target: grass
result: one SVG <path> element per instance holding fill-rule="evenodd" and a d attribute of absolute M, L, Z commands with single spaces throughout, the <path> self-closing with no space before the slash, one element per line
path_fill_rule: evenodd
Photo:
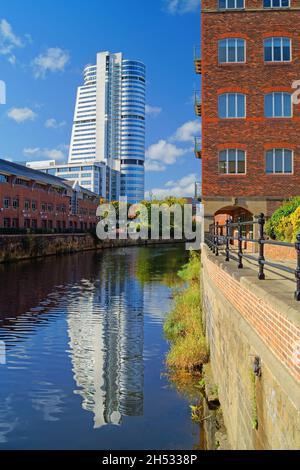
<path fill-rule="evenodd" d="M 164 326 L 165 337 L 170 343 L 170 350 L 167 355 L 166 361 L 168 366 L 171 368 L 193 371 L 201 369 L 202 365 L 208 361 L 208 350 L 202 327 L 201 314 L 200 272 L 200 254 L 191 251 L 190 260 L 177 274 L 187 283 L 187 287 L 175 294 L 173 308 L 167 317 Z"/>

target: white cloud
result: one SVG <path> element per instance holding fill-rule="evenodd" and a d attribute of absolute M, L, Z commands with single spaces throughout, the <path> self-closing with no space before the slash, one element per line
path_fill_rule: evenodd
<path fill-rule="evenodd" d="M 32 63 L 35 78 L 45 78 L 48 71 L 49 72 L 54 72 L 63 71 L 66 65 L 69 61 L 70 57 L 68 52 L 57 47 L 55 48 L 50 48 L 43 54 L 41 54 L 34 59 Z"/>
<path fill-rule="evenodd" d="M 176 142 L 188 143 L 193 142 L 195 136 L 199 136 L 201 132 L 201 125 L 200 121 L 197 120 L 193 121 L 189 121 L 180 126 L 172 136 L 168 139 L 160 139 L 157 143 L 150 145 L 146 152 L 146 170 L 151 171 L 163 171 L 166 169 L 166 165 L 171 165 L 176 163 L 177 159 L 186 154 L 193 151 L 193 147 L 182 148 L 177 146 Z"/>
<path fill-rule="evenodd" d="M 12 27 L 9 22 L 5 19 L 0 19 L 0 55 L 7 56 L 8 61 L 12 64 L 16 63 L 16 58 L 13 53 L 14 49 L 25 47 L 26 41 L 17 36 L 13 31 Z M 29 37 L 25 38 L 29 40 Z"/>
<path fill-rule="evenodd" d="M 69 147 L 66 145 L 62 144 L 56 148 L 52 149 L 36 147 L 32 148 L 24 148 L 23 151 L 24 156 L 32 158 L 32 157 L 41 159 L 62 160 L 65 158 L 65 154 L 64 150 L 65 150 Z"/>
<path fill-rule="evenodd" d="M 167 11 L 172 14 L 182 14 L 194 12 L 198 11 L 200 6 L 200 0 L 165 0 Z"/>
<path fill-rule="evenodd" d="M 154 117 L 161 113 L 162 109 L 161 107 L 146 105 L 145 111 L 146 109 L 146 114 L 154 116 Z"/>
<path fill-rule="evenodd" d="M 37 115 L 36 113 L 29 108 L 25 107 L 26 108 L 13 108 L 9 110 L 7 114 L 9 118 L 13 119 L 13 120 L 19 124 L 24 122 L 30 120 L 32 121 L 36 119 Z"/>
<path fill-rule="evenodd" d="M 63 127 L 66 125 L 66 121 L 63 121 L 59 122 L 54 118 L 48 118 L 50 119 L 46 120 L 45 125 L 46 128 L 53 128 L 55 129 Z"/>
<path fill-rule="evenodd" d="M 166 170 L 166 166 L 158 162 L 149 160 L 146 160 L 145 163 L 145 170 L 148 171 L 159 172 L 164 171 Z"/>
<path fill-rule="evenodd" d="M 151 145 L 146 152 L 146 158 L 163 163 L 169 165 L 175 163 L 177 159 L 187 153 L 190 149 L 184 149 L 180 148 L 173 144 L 168 142 L 162 139 L 156 143 Z"/>
<path fill-rule="evenodd" d="M 162 199 L 169 196 L 182 197 L 190 197 L 194 195 L 195 191 L 195 182 L 198 176 L 194 173 L 185 176 L 178 180 L 173 181 L 169 181 L 165 184 L 163 188 L 154 188 L 150 191 L 146 192 L 146 197 L 149 198 L 151 193 L 153 198 L 157 198 Z"/>
<path fill-rule="evenodd" d="M 199 120 L 192 120 L 194 121 L 189 121 L 185 123 L 177 129 L 173 136 L 171 138 L 172 141 L 183 142 L 190 142 L 194 141 L 194 137 L 200 135 L 201 133 L 201 124 Z"/>

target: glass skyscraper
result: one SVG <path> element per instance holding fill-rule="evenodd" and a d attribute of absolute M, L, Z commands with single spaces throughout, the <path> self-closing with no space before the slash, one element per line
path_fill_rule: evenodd
<path fill-rule="evenodd" d="M 105 163 L 109 170 L 107 176 L 107 199 L 116 199 L 120 196 L 126 196 L 131 204 L 144 199 L 145 125 L 145 65 L 140 61 L 123 59 L 122 53 L 112 54 L 108 52 L 99 52 L 96 65 L 87 65 L 84 70 L 84 84 L 78 88 L 74 116 L 69 159 L 70 164 L 92 162 L 96 163 L 101 162 Z"/>

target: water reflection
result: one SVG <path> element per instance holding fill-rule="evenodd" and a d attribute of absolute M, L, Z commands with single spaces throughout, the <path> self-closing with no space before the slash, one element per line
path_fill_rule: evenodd
<path fill-rule="evenodd" d="M 174 391 L 168 389 L 160 377 L 164 367 L 164 355 L 167 347 L 163 339 L 161 324 L 168 307 L 171 293 L 168 286 L 173 283 L 176 271 L 186 258 L 186 252 L 180 247 L 107 250 L 101 254 L 88 253 L 21 263 L 0 267 L 0 341 L 6 342 L 6 365 L 0 365 L 0 447 L 5 449 L 54 448 L 146 448 L 169 448 L 183 444 L 188 449 L 191 435 L 184 436 L 185 426 L 189 426 L 189 410 L 182 416 L 175 413 L 181 399 Z M 157 413 L 166 418 L 160 426 L 167 426 L 161 437 L 157 432 Z M 101 431 L 101 440 L 96 431 Z M 146 383 L 146 364 L 148 379 Z"/>
<path fill-rule="evenodd" d="M 120 424 L 122 416 L 139 416 L 143 414 L 143 393 L 144 379 L 143 356 L 143 289 L 135 277 L 136 257 L 134 253 L 129 257 L 122 251 L 113 264 L 102 263 L 97 280 L 94 284 L 87 282 L 88 296 L 82 296 L 68 307 L 68 331 L 70 339 L 70 354 L 77 388 L 76 392 L 83 398 L 82 406 L 86 410 L 92 411 L 94 415 L 94 427 L 98 428 L 106 424 Z"/>

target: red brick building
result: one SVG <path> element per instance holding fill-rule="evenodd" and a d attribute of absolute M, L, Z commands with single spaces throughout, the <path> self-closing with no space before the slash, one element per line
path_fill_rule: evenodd
<path fill-rule="evenodd" d="M 86 231 L 96 226 L 96 210 L 99 203 L 97 195 L 77 185 L 72 186 L 71 182 L 51 175 L 0 159 L 0 228 L 11 229 L 42 229 L 46 231 L 56 230 L 60 231 L 72 229 Z"/>
<path fill-rule="evenodd" d="M 260 212 L 270 215 L 285 199 L 300 194 L 300 105 L 293 104 L 293 82 L 300 79 L 300 0 L 202 0 L 202 51 L 195 56 L 196 71 L 202 75 L 202 107 L 195 105 L 196 113 L 202 116 L 202 151 L 196 146 L 196 156 L 202 156 L 202 192 L 207 222 L 212 220 L 215 214 L 223 213 L 251 218 Z"/>

